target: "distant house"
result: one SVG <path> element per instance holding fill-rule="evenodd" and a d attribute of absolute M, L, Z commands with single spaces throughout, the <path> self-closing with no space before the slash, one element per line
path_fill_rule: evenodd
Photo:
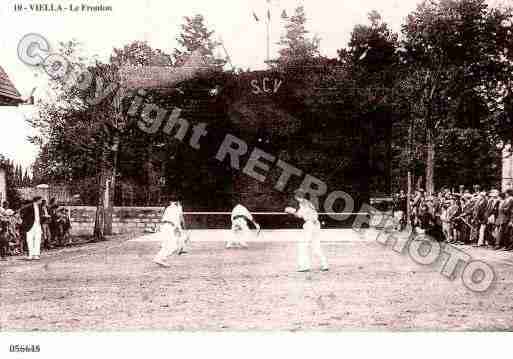
<path fill-rule="evenodd" d="M 0 106 L 16 106 L 23 102 L 21 95 L 15 87 L 2 67 L 0 65 Z"/>
<path fill-rule="evenodd" d="M 0 106 L 17 106 L 23 102 L 20 94 L 13 84 L 10 80 L 7 74 L 0 65 Z M 0 203 L 6 199 L 6 194 L 7 190 L 6 185 L 6 174 L 5 169 L 0 165 Z"/>

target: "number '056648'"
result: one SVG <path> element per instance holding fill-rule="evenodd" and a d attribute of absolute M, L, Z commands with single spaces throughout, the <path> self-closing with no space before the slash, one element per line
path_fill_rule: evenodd
<path fill-rule="evenodd" d="M 38 345 L 10 345 L 9 349 L 11 353 L 12 352 L 39 352 L 40 350 L 40 346 Z"/>

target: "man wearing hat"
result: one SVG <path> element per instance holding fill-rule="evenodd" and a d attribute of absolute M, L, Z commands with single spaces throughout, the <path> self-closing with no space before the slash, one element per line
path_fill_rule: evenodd
<path fill-rule="evenodd" d="M 511 213 L 509 225 L 509 233 L 507 239 L 508 237 L 508 245 L 506 246 L 506 250 L 511 251 L 513 251 L 513 210 L 512 208 Z"/>
<path fill-rule="evenodd" d="M 489 194 L 489 199 L 487 204 L 486 213 L 487 223 L 487 227 L 485 235 L 485 242 L 488 236 L 488 244 L 493 245 L 496 243 L 493 239 L 496 227 L 495 224 L 498 214 L 498 209 L 500 201 L 499 196 L 499 191 L 496 189 L 492 189 Z"/>
<path fill-rule="evenodd" d="M 28 251 L 28 260 L 40 260 L 41 242 L 42 231 L 41 224 L 40 206 L 42 197 L 36 196 L 28 205 L 24 206 L 21 212 L 22 221 L 21 230 L 26 236 L 26 240 Z"/>
<path fill-rule="evenodd" d="M 474 202 L 473 197 L 467 189 L 463 196 L 462 210 L 462 214 L 461 214 L 459 223 L 461 236 L 459 240 L 460 244 L 469 244 L 471 240 L 472 230 L 472 226 L 471 224 L 474 206 Z"/>
<path fill-rule="evenodd" d="M 479 221 L 479 205 L 482 205 L 482 200 L 480 203 L 481 197 L 480 192 L 474 192 L 470 200 L 471 204 L 471 210 L 472 212 L 470 216 L 468 221 L 471 227 L 470 230 L 470 236 L 469 243 L 476 245 L 479 241 L 480 222 Z M 473 185 L 474 191 L 480 189 L 479 185 Z"/>
<path fill-rule="evenodd" d="M 477 246 L 480 247 L 485 245 L 485 233 L 488 220 L 486 216 L 487 207 L 488 201 L 485 191 L 481 191 L 475 205 L 474 212 L 474 216 L 473 220 L 478 232 L 478 239 Z"/>
<path fill-rule="evenodd" d="M 413 219 L 411 221 L 413 225 L 418 225 L 420 214 L 421 216 L 420 209 L 425 202 L 426 201 L 424 192 L 421 188 L 419 191 L 417 191 L 412 203 L 411 207 L 412 209 L 412 215 Z"/>
<path fill-rule="evenodd" d="M 498 213 L 496 224 L 498 228 L 498 232 L 496 240 L 496 244 L 495 249 L 500 249 L 509 246 L 509 238 L 508 238 L 510 226 L 511 213 L 513 209 L 513 189 L 508 189 L 505 193 L 505 199 L 499 204 Z"/>
<path fill-rule="evenodd" d="M 321 271 L 325 272 L 329 270 L 327 260 L 321 247 L 320 236 L 320 224 L 317 211 L 312 203 L 306 199 L 305 192 L 300 189 L 295 192 L 294 198 L 299 204 L 299 210 L 288 206 L 284 211 L 304 220 L 303 229 L 304 236 L 298 242 L 298 272 L 309 272 L 311 269 L 311 252 L 319 258 L 321 266 Z"/>
<path fill-rule="evenodd" d="M 449 224 L 449 236 L 447 239 L 447 243 L 453 243 L 459 240 L 460 236 L 458 224 L 458 220 L 457 220 L 461 213 L 461 209 L 457 201 L 455 196 L 451 196 L 449 199 L 449 205 L 447 211 L 446 217 Z"/>
<path fill-rule="evenodd" d="M 14 214 L 14 211 L 10 209 L 5 209 L 2 207 L 0 207 L 0 260 L 4 261 L 9 252 L 9 226 L 11 222 L 11 218 Z"/>

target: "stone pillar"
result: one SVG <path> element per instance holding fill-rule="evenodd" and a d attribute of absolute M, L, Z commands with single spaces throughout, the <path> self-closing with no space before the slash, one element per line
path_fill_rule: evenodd
<path fill-rule="evenodd" d="M 513 188 L 513 155 L 512 150 L 510 144 L 503 150 L 502 171 L 502 192 L 509 188 Z"/>
<path fill-rule="evenodd" d="M 6 200 L 7 196 L 6 177 L 6 172 L 4 168 L 0 168 L 0 205 Z"/>

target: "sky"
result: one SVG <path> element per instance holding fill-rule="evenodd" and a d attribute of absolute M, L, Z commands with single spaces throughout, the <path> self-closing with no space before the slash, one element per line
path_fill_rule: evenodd
<path fill-rule="evenodd" d="M 35 87 L 37 97 L 45 97 L 48 78 L 20 61 L 17 57 L 17 44 L 23 36 L 29 33 L 36 33 L 44 36 L 55 49 L 58 42 L 73 39 L 81 41 L 84 55 L 106 60 L 114 47 L 120 47 L 135 40 L 146 40 L 152 46 L 171 54 L 177 45 L 176 38 L 180 31 L 184 16 L 191 16 L 198 13 L 203 15 L 209 28 L 222 40 L 235 66 L 255 70 L 265 68 L 264 62 L 266 55 L 265 15 L 267 6 L 266 0 L 194 0 L 180 1 L 158 0 L 82 0 L 50 1 L 46 4 L 67 6 L 72 5 L 111 6 L 113 10 L 109 12 L 56 12 L 14 11 L 15 4 L 39 4 L 45 2 L 25 0 L 0 0 L 0 22 L 3 32 L 0 41 L 0 63 L 22 95 L 27 97 Z M 372 10 L 377 10 L 394 31 L 398 31 L 406 16 L 413 11 L 420 0 L 271 0 L 271 57 L 277 53 L 278 48 L 275 44 L 283 32 L 283 20 L 279 17 L 284 9 L 289 16 L 297 5 L 304 5 L 307 18 L 307 30 L 321 38 L 321 54 L 335 58 L 338 49 L 347 45 L 353 26 L 367 22 L 367 14 Z M 34 133 L 25 122 L 24 117 L 34 115 L 34 110 L 23 106 L 19 109 L 0 108 L 0 151 L 26 167 L 30 166 L 37 153 L 37 148 L 27 143 L 26 137 Z M 498 1 L 513 4 L 513 0 L 489 0 L 493 2 Z M 260 22 L 254 21 L 253 12 L 260 18 Z"/>

